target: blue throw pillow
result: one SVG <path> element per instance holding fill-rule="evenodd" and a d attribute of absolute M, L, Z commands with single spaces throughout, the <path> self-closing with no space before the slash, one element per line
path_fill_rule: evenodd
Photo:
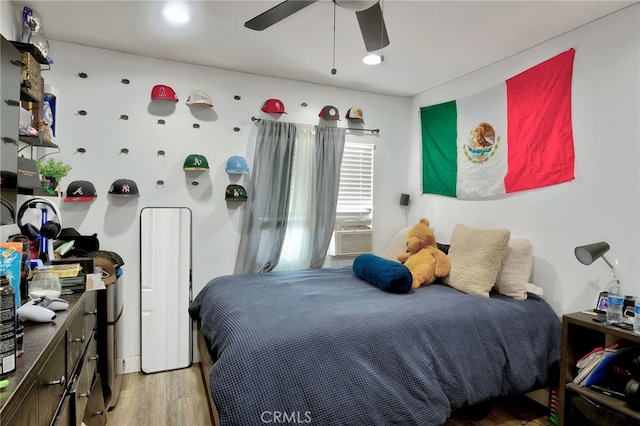
<path fill-rule="evenodd" d="M 394 293 L 406 293 L 411 290 L 412 280 L 412 276 L 410 270 L 403 264 L 396 261 L 389 260 L 372 254 L 361 254 L 354 259 L 353 266 L 353 271 L 357 277 L 386 291 Z"/>

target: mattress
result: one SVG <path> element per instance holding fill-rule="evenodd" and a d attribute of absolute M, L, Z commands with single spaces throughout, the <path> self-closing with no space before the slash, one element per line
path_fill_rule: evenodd
<path fill-rule="evenodd" d="M 406 294 L 387 293 L 355 276 L 350 267 L 214 277 L 197 295 L 188 308 L 192 318 L 198 321 L 213 360 L 210 376 L 210 391 L 223 425 L 257 425 L 283 421 L 324 425 L 442 425 L 453 410 L 505 395 L 519 394 L 543 387 L 557 374 L 560 355 L 561 322 L 550 306 L 538 296 L 530 295 L 527 300 L 517 300 L 495 293 L 489 298 L 468 295 L 443 284 L 426 286 Z"/>

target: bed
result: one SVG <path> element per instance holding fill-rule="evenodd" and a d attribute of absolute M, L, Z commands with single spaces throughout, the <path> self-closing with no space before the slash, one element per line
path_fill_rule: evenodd
<path fill-rule="evenodd" d="M 464 293 L 442 283 L 425 286 L 405 294 L 388 293 L 358 278 L 350 266 L 300 271 L 214 277 L 194 298 L 189 308 L 190 316 L 198 322 L 203 346 L 203 365 L 209 365 L 207 383 L 216 420 L 221 425 L 258 425 L 266 423 L 299 423 L 324 425 L 442 425 L 454 410 L 503 396 L 524 393 L 547 386 L 557 372 L 560 355 L 561 323 L 551 307 L 540 297 L 530 294 L 526 300 L 518 300 L 492 291 L 488 298 Z"/>

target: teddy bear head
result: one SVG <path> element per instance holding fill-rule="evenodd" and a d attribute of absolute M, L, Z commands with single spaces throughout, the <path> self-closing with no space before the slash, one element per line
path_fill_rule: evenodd
<path fill-rule="evenodd" d="M 426 247 L 437 247 L 435 237 L 433 232 L 429 226 L 429 222 L 426 218 L 422 218 L 410 231 L 407 238 L 407 249 L 409 253 L 416 253 Z"/>

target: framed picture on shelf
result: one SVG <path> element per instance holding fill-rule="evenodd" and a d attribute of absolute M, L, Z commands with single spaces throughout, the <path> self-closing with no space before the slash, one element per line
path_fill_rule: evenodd
<path fill-rule="evenodd" d="M 607 296 L 608 292 L 600 292 L 598 298 L 596 306 L 594 310 L 599 313 L 606 313 L 607 309 Z"/>

